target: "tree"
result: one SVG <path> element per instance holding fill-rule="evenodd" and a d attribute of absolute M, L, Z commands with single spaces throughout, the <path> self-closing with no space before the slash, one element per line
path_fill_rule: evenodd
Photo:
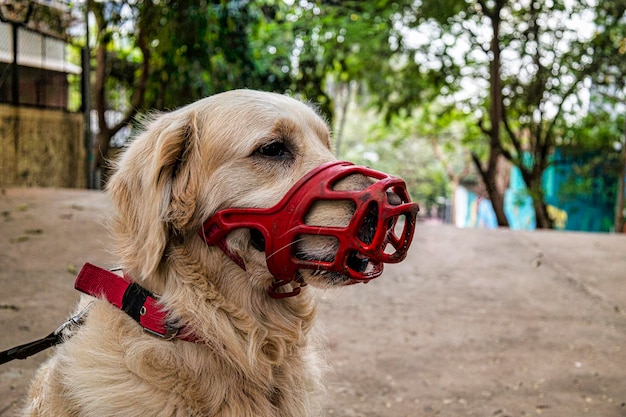
<path fill-rule="evenodd" d="M 271 1 L 247 2 L 209 1 L 190 4 L 179 0 L 148 1 L 124 1 L 114 2 L 87 2 L 96 23 L 94 98 L 100 128 L 96 136 L 95 167 L 102 172 L 102 184 L 106 183 L 111 138 L 123 128 L 132 123 L 139 112 L 172 109 L 212 94 L 235 88 L 255 88 L 283 92 L 290 86 L 289 71 L 284 69 L 289 61 L 288 53 L 280 55 L 271 52 L 259 38 L 272 42 L 279 38 L 279 27 L 270 21 L 280 17 L 281 9 Z M 122 115 L 113 122 L 107 116 L 112 109 Z"/>
<path fill-rule="evenodd" d="M 94 106 L 97 113 L 99 130 L 96 136 L 95 168 L 101 172 L 101 185 L 105 185 L 108 175 L 108 157 L 111 138 L 124 127 L 128 125 L 142 106 L 147 84 L 150 68 L 150 53 L 147 33 L 144 23 L 154 17 L 153 3 L 149 1 L 141 4 L 138 8 L 134 9 L 124 2 L 87 2 L 96 22 L 96 64 L 95 79 L 93 84 Z M 114 40 L 128 22 L 137 22 L 137 31 L 132 36 L 140 55 L 139 63 L 133 61 L 125 51 L 113 48 Z M 131 95 L 129 103 L 124 110 L 122 117 L 115 123 L 111 123 L 107 117 L 107 112 L 112 108 L 110 102 L 113 94 L 118 94 L 120 89 L 114 87 L 114 83 L 121 83 Z"/>
<path fill-rule="evenodd" d="M 345 124 L 346 112 L 352 100 L 360 93 L 367 94 L 372 91 L 378 91 L 381 83 L 385 84 L 392 73 L 393 57 L 398 41 L 395 46 L 390 44 L 393 31 L 393 16 L 400 11 L 398 2 L 387 0 L 372 2 L 353 0 L 345 1 L 323 0 L 321 1 L 301 1 L 296 3 L 290 13 L 290 19 L 293 23 L 291 30 L 293 34 L 293 57 L 294 62 L 292 91 L 318 103 L 323 114 L 332 122 L 335 115 L 339 115 L 338 132 L 342 132 L 341 125 Z M 335 101 L 341 102 L 339 108 L 335 108 Z"/>
<path fill-rule="evenodd" d="M 155 35 L 152 40 L 153 64 L 147 95 L 146 108 L 169 109 L 183 105 L 209 95 L 236 88 L 249 88 L 284 92 L 289 86 L 289 54 L 284 45 L 290 39 L 282 34 L 280 24 L 284 24 L 285 6 L 268 1 L 213 1 L 190 4 L 175 0 L 159 1 L 158 19 L 153 22 Z"/>
<path fill-rule="evenodd" d="M 552 221 L 548 215 L 541 185 L 541 179 L 568 118 L 574 118 L 583 111 L 583 85 L 597 67 L 592 51 L 592 3 L 557 0 L 548 2 L 496 0 L 476 0 L 468 1 L 442 0 L 426 3 L 397 18 L 404 39 L 403 52 L 407 58 L 396 74 L 402 86 L 422 80 L 419 86 L 445 104 L 454 103 L 456 107 L 474 115 L 490 149 L 485 160 L 475 153 L 472 158 L 484 182 L 500 226 L 509 225 L 504 213 L 503 190 L 497 185 L 498 163 L 503 157 L 519 167 L 534 203 L 538 227 L 551 227 Z M 415 95 L 415 89 L 396 89 L 387 94 L 390 110 L 408 106 L 418 107 L 426 93 Z"/>

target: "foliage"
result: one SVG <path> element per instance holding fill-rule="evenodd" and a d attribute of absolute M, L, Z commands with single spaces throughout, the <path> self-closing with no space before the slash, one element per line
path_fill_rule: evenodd
<path fill-rule="evenodd" d="M 405 58 L 396 60 L 403 63 L 395 72 L 400 88 L 392 88 L 381 96 L 381 102 L 389 114 L 407 114 L 405 108 L 422 107 L 425 100 L 434 100 L 472 115 L 484 134 L 483 141 L 490 147 L 487 159 L 474 154 L 477 167 L 486 185 L 501 225 L 506 223 L 502 203 L 502 191 L 495 187 L 498 159 L 503 156 L 520 168 L 523 178 L 535 200 L 535 206 L 540 227 L 550 227 L 541 186 L 541 177 L 549 163 L 549 158 L 565 128 L 585 112 L 585 90 L 599 66 L 594 47 L 593 3 L 556 0 L 548 2 L 496 0 L 492 1 L 477 0 L 467 1 L 443 0 L 435 3 L 427 2 L 396 19 L 400 24 L 404 42 L 401 48 Z M 531 154 L 530 163 L 523 163 L 526 152 Z"/>
<path fill-rule="evenodd" d="M 289 19 L 293 21 L 292 30 L 294 38 L 293 54 L 296 64 L 293 70 L 293 91 L 319 104 L 322 111 L 330 120 L 335 113 L 332 83 L 347 85 L 354 81 L 368 86 L 375 91 L 379 90 L 380 84 L 385 83 L 392 79 L 392 58 L 395 46 L 389 42 L 393 35 L 393 15 L 398 12 L 398 3 L 386 0 L 367 2 L 353 0 L 349 1 L 301 1 L 295 4 Z"/>
<path fill-rule="evenodd" d="M 604 103 L 613 100 L 612 111 L 624 111 L 616 103 L 624 100 L 626 35 L 625 2 L 502 0 L 378 0 L 374 1 L 300 0 L 287 2 L 278 0 L 203 0 L 195 2 L 179 0 L 124 0 L 91 4 L 106 6 L 106 26 L 98 40 L 107 44 L 107 94 L 110 103 L 132 103 L 144 70 L 149 72 L 139 110 L 170 109 L 211 94 L 239 87 L 285 92 L 316 103 L 331 124 L 335 116 L 338 136 L 342 136 L 347 119 L 350 132 L 346 133 L 347 156 L 406 176 L 418 194 L 429 201 L 446 192 L 447 175 L 463 172 L 467 151 L 472 153 L 479 176 L 485 184 L 497 210 L 503 193 L 494 185 L 498 161 L 504 157 L 520 168 L 543 226 L 550 226 L 541 189 L 541 177 L 556 146 L 608 146 L 599 138 L 616 134 L 617 120 L 609 118 L 594 127 L 578 123 L 588 110 L 589 90 Z M 430 166 L 438 151 L 442 151 L 448 168 Z"/>
<path fill-rule="evenodd" d="M 404 178 L 407 183 L 412 198 L 420 204 L 423 213 L 428 213 L 428 208 L 436 204 L 441 197 L 449 194 L 447 178 L 427 138 L 416 134 L 415 127 L 409 119 L 396 119 L 391 125 L 385 122 L 382 116 L 373 110 L 356 106 L 352 110 L 353 115 L 348 123 L 346 142 L 345 158 L 356 163 L 366 165 Z"/>
<path fill-rule="evenodd" d="M 288 61 L 286 54 L 276 54 L 271 42 L 278 29 L 276 23 L 267 18 L 280 18 L 279 11 L 263 2 L 233 1 L 214 1 L 186 2 L 174 0 L 163 0 L 158 2 L 145 1 L 140 3 L 142 14 L 138 21 L 142 28 L 148 33 L 151 50 L 151 69 L 144 108 L 171 109 L 212 94 L 231 89 L 244 87 L 280 91 L 284 91 L 288 84 L 285 67 Z"/>

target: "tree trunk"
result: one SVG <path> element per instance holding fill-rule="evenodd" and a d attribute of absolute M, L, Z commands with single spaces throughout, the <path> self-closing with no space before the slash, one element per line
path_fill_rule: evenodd
<path fill-rule="evenodd" d="M 111 135 L 108 129 L 101 127 L 96 136 L 96 149 L 94 149 L 95 159 L 95 166 L 97 173 L 97 178 L 98 182 L 97 185 L 99 189 L 104 189 L 110 175 L 111 166 L 109 160 L 109 144 L 111 139 Z"/>
<path fill-rule="evenodd" d="M 94 105 L 98 118 L 98 132 L 96 135 L 94 154 L 94 168 L 96 172 L 96 177 L 99 178 L 98 188 L 103 188 L 105 176 L 103 170 L 107 160 L 110 137 L 105 117 L 106 105 L 105 93 L 107 54 L 107 50 L 108 42 L 105 41 L 105 35 L 107 25 L 102 5 L 92 2 L 91 3 L 97 26 L 96 68 L 93 88 L 94 100 Z"/>
<path fill-rule="evenodd" d="M 489 166 L 487 172 L 488 179 L 485 183 L 487 191 L 493 207 L 499 227 L 509 227 L 508 219 L 506 217 L 504 209 L 504 195 L 503 191 L 499 189 L 497 182 L 498 170 L 498 162 L 500 158 L 500 155 L 490 156 Z"/>
<path fill-rule="evenodd" d="M 498 161 L 500 156 L 496 149 L 490 149 L 489 161 L 487 169 L 483 169 L 480 160 L 476 154 L 472 153 L 472 159 L 485 185 L 487 193 L 492 205 L 497 221 L 499 227 L 510 227 L 504 211 L 504 193 L 498 188 L 497 181 L 497 172 Z"/>
<path fill-rule="evenodd" d="M 483 169 L 479 161 L 473 156 L 474 161 L 483 179 L 497 219 L 498 226 L 503 227 L 509 227 L 508 221 L 504 212 L 504 197 L 503 192 L 497 187 L 498 163 L 503 153 L 501 138 L 501 124 L 503 120 L 501 67 L 500 44 L 499 32 L 501 19 L 500 15 L 500 11 L 503 5 L 501 2 L 496 2 L 494 8 L 489 12 L 485 2 L 480 2 L 491 21 L 492 27 L 492 39 L 490 45 L 490 51 L 492 55 L 490 63 L 490 104 L 489 109 L 490 129 L 482 129 L 489 137 L 489 156 L 486 170 Z"/>
<path fill-rule="evenodd" d="M 532 169 L 527 169 L 523 166 L 520 167 L 521 174 L 528 191 L 533 200 L 533 206 L 535 214 L 535 224 L 537 229 L 552 229 L 554 225 L 553 219 L 549 216 L 545 199 L 542 180 L 546 167 L 545 160 L 545 156 L 541 155 L 536 155 Z"/>
<path fill-rule="evenodd" d="M 535 212 L 536 226 L 537 229 L 549 229 L 553 228 L 553 222 L 549 215 L 547 210 L 547 206 L 543 200 L 544 199 L 533 197 L 533 204 Z"/>
<path fill-rule="evenodd" d="M 108 108 L 106 93 L 106 82 L 109 75 L 107 71 L 107 51 L 111 39 L 107 36 L 107 21 L 102 3 L 90 2 L 97 24 L 96 70 L 93 90 L 95 107 L 98 117 L 99 130 L 96 136 L 96 149 L 94 149 L 94 168 L 100 174 L 99 188 L 104 188 L 108 179 L 111 168 L 109 157 L 110 140 L 115 134 L 130 123 L 143 103 L 150 69 L 150 51 L 144 31 L 140 29 L 137 33 L 136 38 L 137 45 L 142 53 L 142 62 L 139 77 L 131 98 L 128 109 L 122 119 L 112 127 L 107 124 L 106 115 Z M 153 7 L 152 3 L 146 2 L 145 8 Z"/>

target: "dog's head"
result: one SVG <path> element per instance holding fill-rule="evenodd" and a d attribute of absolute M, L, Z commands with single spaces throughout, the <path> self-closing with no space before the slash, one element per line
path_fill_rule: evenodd
<path fill-rule="evenodd" d="M 409 202 L 403 184 L 374 185 L 382 180 L 390 181 L 373 171 L 337 163 L 330 150 L 330 135 L 327 126 L 311 107 L 285 96 L 246 90 L 237 90 L 206 98 L 176 111 L 152 118 L 127 150 L 109 184 L 111 197 L 118 209 L 115 227 L 124 266 L 139 279 L 150 279 L 167 260 L 173 246 L 184 246 L 198 258 L 208 259 L 204 253 L 215 253 L 219 248 L 204 245 L 203 240 L 211 245 L 217 244 L 246 272 L 237 274 L 254 288 L 271 289 L 270 294 L 279 295 L 292 280 L 323 286 L 352 283 L 361 275 L 365 282 L 381 273 L 374 252 L 391 243 L 395 258 L 387 257 L 385 261 L 397 261 L 405 255 L 412 234 L 417 206 Z M 337 230 L 350 230 L 361 248 L 344 249 L 343 259 L 332 265 L 345 240 Z M 297 226 L 316 227 L 319 232 L 296 233 L 282 241 L 278 237 Z M 311 196 L 310 188 L 322 184 L 333 197 Z M 286 276 L 276 268 L 276 261 L 293 263 Z M 223 215 L 235 209 L 235 222 L 225 223 Z M 306 208 L 296 216 L 284 216 L 300 204 Z M 213 225 L 222 232 L 217 238 L 209 236 Z M 252 214 L 261 216 L 251 223 Z M 381 204 L 369 202 L 376 197 Z M 393 208 L 403 206 L 400 212 Z"/>

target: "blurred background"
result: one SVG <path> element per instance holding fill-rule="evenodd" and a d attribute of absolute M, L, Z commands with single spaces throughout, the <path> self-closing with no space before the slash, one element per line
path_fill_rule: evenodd
<path fill-rule="evenodd" d="M 624 1 L 570 0 L 386 0 L 366 1 L 244 0 L 236 1 L 118 0 L 0 0 L 0 187 L 56 187 L 100 189 L 107 182 L 108 163 L 132 137 L 138 118 L 149 112 L 171 110 L 201 98 L 238 87 L 284 93 L 313 103 L 332 126 L 336 156 L 396 174 L 407 180 L 414 200 L 420 202 L 423 221 L 469 227 L 525 229 L 547 228 L 609 232 L 624 232 L 624 189 L 626 154 L 626 22 Z"/>

